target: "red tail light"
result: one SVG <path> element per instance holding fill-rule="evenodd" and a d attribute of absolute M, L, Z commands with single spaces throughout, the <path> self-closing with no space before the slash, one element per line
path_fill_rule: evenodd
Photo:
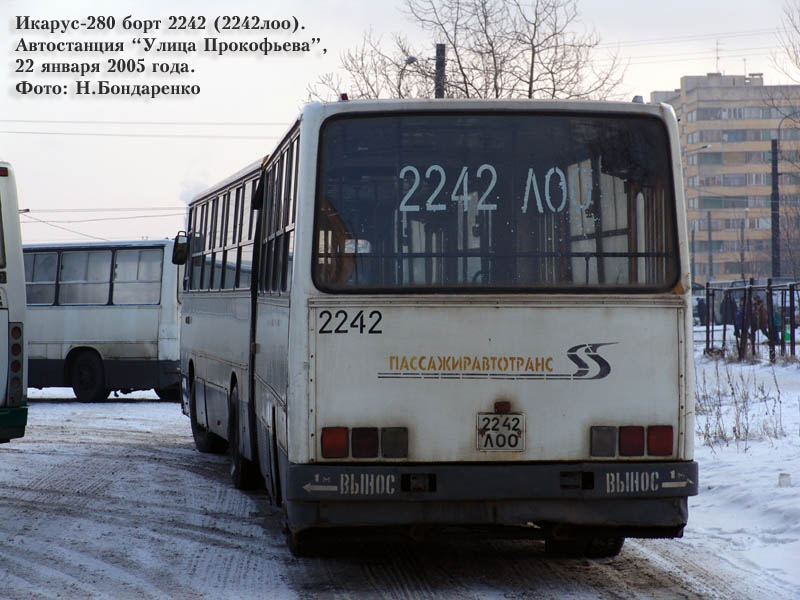
<path fill-rule="evenodd" d="M 673 427 L 668 425 L 666 426 L 649 426 L 647 432 L 647 447 L 648 455 L 655 456 L 668 456 L 673 454 Z"/>
<path fill-rule="evenodd" d="M 645 436 L 644 427 L 640 426 L 624 426 L 619 428 L 619 452 L 620 456 L 643 456 L 645 447 Z"/>
<path fill-rule="evenodd" d="M 344 427 L 326 427 L 322 429 L 322 454 L 323 458 L 347 458 L 349 453 L 348 436 L 348 428 Z"/>

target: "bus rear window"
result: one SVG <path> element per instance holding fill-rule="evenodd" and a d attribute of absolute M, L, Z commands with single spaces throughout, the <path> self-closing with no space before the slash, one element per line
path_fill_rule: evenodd
<path fill-rule="evenodd" d="M 316 286 L 325 291 L 429 291 L 581 291 L 604 290 L 654 291 L 668 289 L 677 281 L 679 268 L 670 147 L 665 126 L 657 117 L 592 114 L 441 114 L 337 117 L 326 122 L 321 134 L 316 206 L 313 275 Z"/>

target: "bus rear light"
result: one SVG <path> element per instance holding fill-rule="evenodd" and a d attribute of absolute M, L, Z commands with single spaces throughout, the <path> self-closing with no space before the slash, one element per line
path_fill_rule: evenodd
<path fill-rule="evenodd" d="M 648 455 L 655 456 L 669 456 L 673 454 L 673 427 L 669 425 L 663 426 L 650 426 L 647 430 L 647 449 Z"/>
<path fill-rule="evenodd" d="M 22 384 L 20 376 L 15 376 L 11 378 L 9 386 L 7 405 L 9 407 L 19 407 L 21 404 L 23 394 L 22 393 Z"/>
<path fill-rule="evenodd" d="M 9 173 L 8 168 L 6 167 L 0 167 L 0 177 L 8 177 Z"/>
<path fill-rule="evenodd" d="M 322 449 L 322 458 L 347 458 L 349 453 L 348 436 L 348 428 L 344 427 L 326 427 L 322 429 L 322 439 L 321 443 Z"/>
<path fill-rule="evenodd" d="M 17 343 L 13 343 L 15 344 L 12 344 L 11 349 L 12 356 L 17 356 L 21 353 L 22 349 L 21 345 Z"/>
<path fill-rule="evenodd" d="M 17 360 L 15 360 L 11 362 L 10 369 L 12 373 L 19 373 L 21 369 L 21 363 Z"/>
<path fill-rule="evenodd" d="M 620 456 L 643 456 L 645 448 L 645 434 L 643 426 L 624 426 L 619 428 L 619 452 Z"/>
<path fill-rule="evenodd" d="M 10 331 L 11 335 L 11 338 L 15 340 L 19 339 L 22 335 L 22 331 L 21 327 L 17 326 L 12 326 Z"/>
<path fill-rule="evenodd" d="M 390 427 L 381 429 L 381 436 L 382 456 L 385 458 L 408 458 L 408 429 L 405 427 Z"/>
<path fill-rule="evenodd" d="M 590 430 L 590 450 L 591 456 L 602 457 L 613 457 L 616 455 L 617 433 L 617 428 L 612 426 L 593 426 Z"/>
<path fill-rule="evenodd" d="M 378 454 L 378 446 L 379 442 L 378 429 L 374 427 L 361 427 L 357 428 L 352 428 L 351 437 L 352 457 L 356 458 L 377 458 Z"/>

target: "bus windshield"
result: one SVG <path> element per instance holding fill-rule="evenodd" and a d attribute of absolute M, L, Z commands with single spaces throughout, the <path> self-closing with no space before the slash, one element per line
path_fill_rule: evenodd
<path fill-rule="evenodd" d="M 486 112 L 341 116 L 329 119 L 322 128 L 317 189 L 313 274 L 316 287 L 331 292 L 588 291 L 592 290 L 657 291 L 669 289 L 678 281 L 679 269 L 674 192 L 667 129 L 657 117 L 596 114 Z"/>

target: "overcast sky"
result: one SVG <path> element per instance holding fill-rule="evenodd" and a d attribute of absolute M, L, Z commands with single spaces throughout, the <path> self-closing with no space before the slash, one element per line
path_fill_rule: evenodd
<path fill-rule="evenodd" d="M 15 165 L 21 207 L 31 211 L 21 216 L 24 242 L 154 238 L 171 236 L 183 226 L 182 207 L 190 197 L 269 152 L 308 97 L 307 88 L 320 74 L 337 70 L 340 52 L 355 45 L 369 27 L 379 36 L 400 32 L 412 39 L 427 40 L 401 12 L 402 0 L 258 0 L 199 1 L 0 0 L 0 12 L 7 28 L 3 38 L 7 58 L 0 74 L 0 158 Z M 760 0 L 637 2 L 618 0 L 584 0 L 579 2 L 583 27 L 596 29 L 602 38 L 601 53 L 617 51 L 628 64 L 624 85 L 624 98 L 677 88 L 682 75 L 700 75 L 717 70 L 727 74 L 763 72 L 766 84 L 787 83 L 787 78 L 774 69 L 771 58 L 776 46 L 776 32 L 781 23 L 783 0 Z M 39 73 L 42 62 L 99 62 L 105 72 L 112 54 L 28 53 L 17 51 L 21 38 L 27 42 L 116 41 L 125 43 L 124 57 L 169 63 L 186 61 L 194 73 L 158 77 L 151 74 L 99 74 L 91 77 L 115 83 L 171 83 L 201 86 L 200 95 L 154 99 L 74 95 L 74 81 L 77 75 Z M 256 56 L 146 52 L 131 40 L 144 36 L 123 29 L 122 20 L 130 14 L 137 19 L 161 19 L 163 29 L 146 34 L 159 40 L 195 41 L 200 48 L 204 36 L 234 41 L 259 39 L 307 41 L 317 38 L 308 54 Z M 184 34 L 165 31 L 169 16 L 206 15 L 209 27 L 216 16 L 235 15 L 297 20 L 304 29 L 292 34 L 267 32 L 225 36 L 199 31 Z M 18 15 L 39 19 L 78 19 L 86 23 L 89 17 L 114 16 L 114 31 L 71 31 L 64 34 L 16 30 Z M 22 81 L 69 86 L 66 96 L 20 95 L 14 88 Z M 16 72 L 25 58 L 34 60 L 34 73 Z"/>

